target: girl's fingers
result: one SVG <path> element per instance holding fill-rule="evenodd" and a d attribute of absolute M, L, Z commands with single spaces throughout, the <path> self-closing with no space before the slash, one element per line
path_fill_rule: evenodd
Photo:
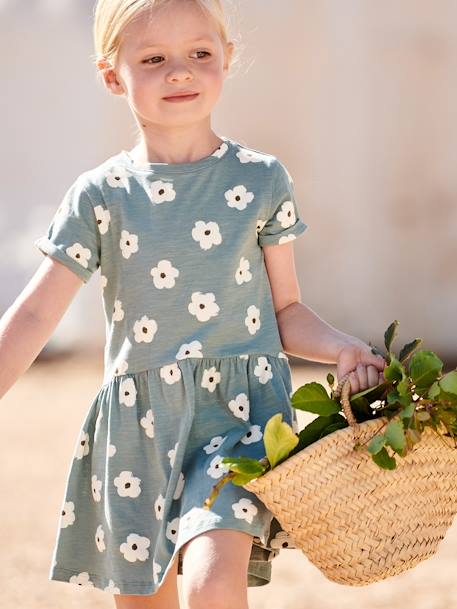
<path fill-rule="evenodd" d="M 362 391 L 368 388 L 368 379 L 367 370 L 366 366 L 362 364 L 358 364 L 357 367 L 356 372 L 358 377 L 359 385 L 359 391 Z"/>
<path fill-rule="evenodd" d="M 379 382 L 379 378 L 382 373 L 375 367 L 371 365 L 367 367 L 367 371 L 368 383 L 367 387 L 369 386 L 371 387 L 377 385 Z"/>
<path fill-rule="evenodd" d="M 358 377 L 355 371 L 352 371 L 349 376 L 349 378 L 351 385 L 351 394 L 359 393 L 360 389 Z"/>

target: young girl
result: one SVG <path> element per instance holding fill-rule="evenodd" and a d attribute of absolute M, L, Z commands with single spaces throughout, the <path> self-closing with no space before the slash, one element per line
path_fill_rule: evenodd
<path fill-rule="evenodd" d="M 290 404 L 292 389 L 287 353 L 315 361 L 336 364 L 338 378 L 350 373 L 352 393 L 380 383 L 385 363 L 363 341 L 332 328 L 301 302 L 294 264 L 293 240 L 307 229 L 299 217 L 290 174 L 275 156 L 247 147 L 211 129 L 211 115 L 233 60 L 234 44 L 228 41 L 221 2 L 212 0 L 99 0 L 95 16 L 96 63 L 110 92 L 124 97 L 136 119 L 141 137 L 139 144 L 128 152 L 124 150 L 79 176 L 68 190 L 45 235 L 36 240 L 37 247 L 47 256 L 34 278 L 2 318 L 0 330 L 0 398 L 32 362 L 53 331 L 78 290 L 100 266 L 107 331 L 103 383 L 87 413 L 76 444 L 64 496 L 50 579 L 95 587 L 114 595 L 117 608 L 179 608 L 177 574 L 182 572 L 182 593 L 186 608 L 247 608 L 247 587 L 267 584 L 271 576 L 271 560 L 281 548 L 294 545 L 257 496 L 233 485 L 225 486 L 213 510 L 203 510 L 204 501 L 225 470 L 221 460 L 226 456 L 264 457 L 262 435 L 267 419 L 279 412 L 297 430 L 295 413 Z"/>

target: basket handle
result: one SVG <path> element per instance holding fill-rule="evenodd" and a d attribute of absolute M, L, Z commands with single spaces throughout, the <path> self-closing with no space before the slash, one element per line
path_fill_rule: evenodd
<path fill-rule="evenodd" d="M 340 380 L 334 392 L 334 397 L 339 398 L 341 397 L 340 401 L 342 405 L 345 416 L 354 433 L 354 439 L 357 444 L 360 436 L 360 424 L 357 422 L 352 410 L 350 403 L 350 394 L 351 384 L 349 378 L 350 373 L 348 373 Z"/>

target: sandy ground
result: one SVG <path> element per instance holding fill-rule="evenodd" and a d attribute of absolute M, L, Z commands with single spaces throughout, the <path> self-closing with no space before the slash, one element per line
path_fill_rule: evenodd
<path fill-rule="evenodd" d="M 48 581 L 48 575 L 64 487 L 75 441 L 83 419 L 101 383 L 102 365 L 100 356 L 86 355 L 61 359 L 35 362 L 0 402 L 0 423 L 4 440 L 0 443 L 1 475 L 0 529 L 2 585 L 0 607 L 7 609 L 107 609 L 115 606 L 112 596 L 97 589 L 82 588 L 67 583 Z M 403 609 L 408 606 L 417 609 L 450 609 L 457 606 L 457 590 L 451 581 L 457 569 L 457 529 L 454 523 L 435 556 L 407 572 L 379 583 L 357 588 L 338 585 L 326 579 L 299 550 L 285 550 L 273 561 L 273 581 L 267 586 L 249 589 L 250 609 L 354 609 Z M 306 365 L 293 367 L 294 390 L 311 379 L 325 383 L 325 376 L 333 367 Z M 300 413 L 300 428 L 309 420 Z"/>

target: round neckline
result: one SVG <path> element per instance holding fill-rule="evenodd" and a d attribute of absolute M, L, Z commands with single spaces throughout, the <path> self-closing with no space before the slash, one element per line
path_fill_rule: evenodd
<path fill-rule="evenodd" d="M 140 163 L 131 157 L 128 151 L 122 150 L 119 156 L 119 160 L 131 171 L 142 173 L 149 173 L 172 174 L 193 172 L 205 169 L 214 165 L 227 155 L 233 142 L 227 137 L 223 136 L 219 136 L 223 141 L 211 154 L 197 161 L 188 163 L 171 163 L 149 162 Z M 228 145 L 228 150 L 219 155 L 224 144 Z"/>

